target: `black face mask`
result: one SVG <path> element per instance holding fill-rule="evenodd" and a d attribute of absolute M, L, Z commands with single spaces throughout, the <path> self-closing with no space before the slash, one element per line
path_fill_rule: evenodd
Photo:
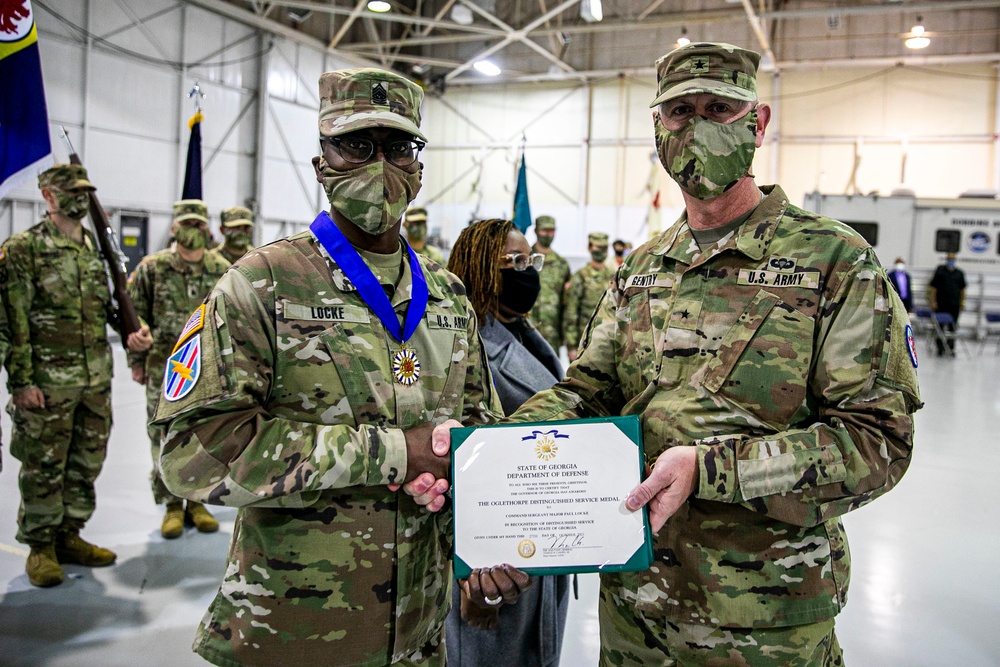
<path fill-rule="evenodd" d="M 538 272 L 530 267 L 522 271 L 518 271 L 512 268 L 501 269 L 501 273 L 503 282 L 502 289 L 499 299 L 500 304 L 517 314 L 523 315 L 528 313 L 534 305 L 540 291 L 540 281 Z"/>

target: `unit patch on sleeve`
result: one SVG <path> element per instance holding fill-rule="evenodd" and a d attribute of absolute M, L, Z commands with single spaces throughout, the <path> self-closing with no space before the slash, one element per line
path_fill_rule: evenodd
<path fill-rule="evenodd" d="M 206 307 L 203 303 L 193 312 L 185 324 L 172 352 L 176 352 L 185 341 L 193 334 L 200 330 L 204 327 L 204 320 Z"/>
<path fill-rule="evenodd" d="M 163 394 L 165 399 L 169 401 L 177 401 L 190 393 L 199 379 L 201 367 L 200 358 L 201 347 L 200 342 L 200 334 L 197 334 L 177 349 L 167 360 L 163 385 Z"/>

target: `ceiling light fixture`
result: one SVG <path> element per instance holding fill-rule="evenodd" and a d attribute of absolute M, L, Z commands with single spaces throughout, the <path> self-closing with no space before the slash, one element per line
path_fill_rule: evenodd
<path fill-rule="evenodd" d="M 922 17 L 917 16 L 917 24 L 912 27 L 910 32 L 904 42 L 905 46 L 910 49 L 922 49 L 930 45 L 930 40 L 927 36 L 924 26 L 922 24 Z"/>
<path fill-rule="evenodd" d="M 493 77 L 497 76 L 501 73 L 501 69 L 491 61 L 487 60 L 481 60 L 474 63 L 474 68 L 481 73 L 487 76 Z"/>
<path fill-rule="evenodd" d="M 372 12 L 381 13 L 389 12 L 391 9 L 391 4 L 383 0 L 370 0 L 367 4 L 367 9 Z"/>
<path fill-rule="evenodd" d="M 687 36 L 686 28 L 682 26 L 680 37 L 677 39 L 676 44 L 677 47 L 683 47 L 688 45 L 692 42 Z"/>
<path fill-rule="evenodd" d="M 450 14 L 451 20 L 460 25 L 469 25 L 473 23 L 473 16 L 472 11 L 467 7 L 456 3 L 452 8 Z"/>
<path fill-rule="evenodd" d="M 603 9 L 601 0 L 583 0 L 580 5 L 580 15 L 586 22 L 600 22 L 603 18 Z"/>

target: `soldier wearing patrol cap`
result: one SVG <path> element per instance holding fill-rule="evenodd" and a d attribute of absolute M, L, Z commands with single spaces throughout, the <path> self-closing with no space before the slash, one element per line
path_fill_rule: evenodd
<path fill-rule="evenodd" d="M 640 414 L 650 475 L 626 496 L 626 507 L 634 511 L 648 503 L 654 538 L 654 565 L 646 572 L 600 575 L 601 665 L 843 665 L 834 629 L 834 619 L 846 602 L 850 556 L 840 516 L 892 490 L 910 464 L 913 441 L 913 412 L 920 407 L 912 334 L 905 310 L 868 242 L 844 224 L 794 207 L 780 186 L 757 186 L 750 169 L 755 149 L 761 145 L 771 112 L 756 96 L 757 53 L 723 43 L 693 43 L 667 54 L 657 62 L 658 93 L 653 101 L 656 142 L 662 164 L 681 188 L 686 208 L 679 221 L 626 257 L 583 334 L 580 353 L 563 382 L 531 398 L 509 420 L 528 421 Z"/>
<path fill-rule="evenodd" d="M 427 243 L 427 212 L 425 207 L 411 207 L 405 212 L 403 225 L 406 233 L 407 240 L 411 248 L 416 252 L 432 259 L 443 266 L 445 265 L 444 257 L 440 249 Z"/>
<path fill-rule="evenodd" d="M 253 247 L 251 243 L 253 239 L 253 215 L 250 209 L 240 206 L 224 209 L 220 215 L 222 237 L 224 242 L 210 251 L 217 254 L 230 263 L 234 263 Z"/>
<path fill-rule="evenodd" d="M 588 235 L 588 249 L 592 260 L 573 275 L 567 289 L 563 314 L 564 338 L 570 360 L 576 359 L 581 336 L 597 305 L 607 288 L 614 271 L 606 265 L 608 253 L 608 234 L 601 232 L 595 232 Z"/>
<path fill-rule="evenodd" d="M 173 491 L 196 501 L 239 507 L 225 580 L 198 633 L 194 649 L 211 662 L 222 664 L 443 665 L 442 626 L 450 604 L 451 511 L 431 515 L 417 503 L 447 472 L 448 460 L 432 454 L 431 437 L 444 440 L 447 426 L 489 423 L 501 414 L 477 332 L 477 318 L 457 277 L 414 251 L 400 237 L 401 217 L 421 187 L 420 87 L 397 74 L 372 68 L 325 72 L 320 78 L 320 156 L 313 159 L 317 178 L 328 194 L 331 210 L 319 214 L 308 230 L 247 253 L 221 280 L 181 333 L 173 353 L 179 367 L 168 371 L 155 422 L 166 429 L 161 459 L 164 480 Z M 397 491 L 401 483 L 409 483 L 417 498 Z"/>
<path fill-rule="evenodd" d="M 48 210 L 42 222 L 8 239 L 0 250 L 0 290 L 9 321 L 10 355 L 7 364 L 12 400 L 8 408 L 14 421 L 10 453 L 21 461 L 19 483 L 21 494 L 17 540 L 31 546 L 25 569 L 31 584 L 46 587 L 63 582 L 62 563 L 102 566 L 114 563 L 117 554 L 84 541 L 79 534 L 95 509 L 95 482 L 104 462 L 111 423 L 112 356 L 105 325 L 118 326 L 112 307 L 105 266 L 94 236 L 81 225 L 88 211 L 90 191 L 95 190 L 82 166 L 62 163 L 41 173 L 38 182 Z M 152 340 L 145 326 L 126 339 L 131 351 L 147 350 Z"/>
<path fill-rule="evenodd" d="M 173 246 L 143 258 L 129 278 L 128 290 L 138 314 L 151 328 L 154 341 L 151 349 L 146 352 L 129 354 L 129 361 L 134 381 L 145 386 L 148 418 L 147 431 L 150 440 L 153 464 L 150 479 L 154 502 L 165 505 L 165 513 L 161 525 L 161 535 L 168 539 L 181 537 L 185 524 L 192 525 L 200 532 L 216 532 L 219 523 L 200 502 L 188 501 L 185 509 L 184 499 L 171 493 L 164 484 L 159 467 L 161 430 L 151 423 L 160 395 L 166 369 L 176 341 L 191 313 L 203 300 L 230 264 L 222 254 L 207 250 L 209 222 L 207 207 L 202 200 L 189 199 L 174 202 L 172 230 L 176 242 Z"/>
<path fill-rule="evenodd" d="M 566 290 L 571 277 L 571 272 L 568 262 L 551 248 L 555 236 L 556 222 L 552 216 L 542 215 L 535 219 L 536 242 L 531 250 L 545 256 L 544 264 L 540 274 L 541 291 L 529 317 L 540 333 L 557 353 L 563 343 L 563 312 Z"/>

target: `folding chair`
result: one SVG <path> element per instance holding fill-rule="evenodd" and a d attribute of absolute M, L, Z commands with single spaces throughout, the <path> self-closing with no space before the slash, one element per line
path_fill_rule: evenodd
<path fill-rule="evenodd" d="M 964 348 L 967 355 L 972 356 L 963 337 L 958 334 L 956 323 L 954 317 L 949 313 L 939 312 L 935 312 L 932 320 L 935 330 L 935 335 L 942 343 L 952 356 L 956 356 L 955 351 L 955 341 L 961 343 Z"/>
<path fill-rule="evenodd" d="M 935 321 L 934 313 L 929 307 L 917 307 L 914 312 L 911 321 L 915 338 L 927 338 L 928 352 L 928 356 L 933 355 L 936 350 L 936 343 L 938 339 L 938 328 Z"/>
<path fill-rule="evenodd" d="M 1000 312 L 986 312 L 984 315 L 986 325 L 983 337 L 980 342 L 979 355 L 982 355 L 983 350 L 987 344 L 990 337 L 997 337 L 997 346 L 994 352 L 1000 351 Z"/>

